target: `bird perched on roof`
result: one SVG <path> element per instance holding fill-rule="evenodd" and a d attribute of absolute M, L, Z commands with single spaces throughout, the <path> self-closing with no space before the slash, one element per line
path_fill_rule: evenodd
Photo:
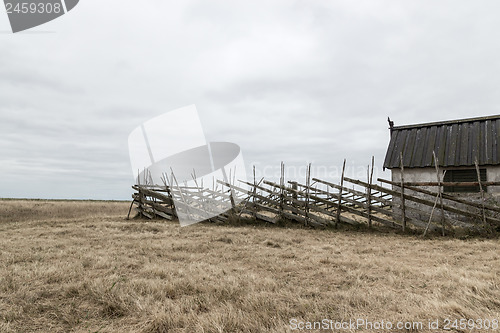
<path fill-rule="evenodd" d="M 392 131 L 392 130 L 394 126 L 394 122 L 390 120 L 390 117 L 387 118 L 388 121 L 390 130 Z"/>

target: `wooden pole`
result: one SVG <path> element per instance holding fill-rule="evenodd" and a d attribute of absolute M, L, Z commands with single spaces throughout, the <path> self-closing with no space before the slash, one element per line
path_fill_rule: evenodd
<path fill-rule="evenodd" d="M 483 223 L 486 227 L 487 223 L 486 221 L 485 206 L 485 200 L 483 188 L 481 182 L 480 172 L 477 158 L 475 160 L 475 165 L 477 176 L 478 181 L 480 190 L 481 198 Z"/>
<path fill-rule="evenodd" d="M 370 229 L 372 226 L 371 206 L 371 187 L 373 179 L 374 160 L 374 156 L 372 156 L 371 170 L 371 174 L 370 172 L 369 176 L 367 172 L 368 183 L 369 185 L 367 188 L 367 205 L 368 221 L 368 225 Z M 368 166 L 368 173 L 370 170 L 370 166 Z"/>
<path fill-rule="evenodd" d="M 253 185 L 252 199 L 253 203 L 253 215 L 255 219 L 257 215 L 257 209 L 255 204 L 256 198 L 256 190 L 257 186 L 256 179 L 256 175 L 255 164 L 253 167 L 253 180 L 254 178 Z"/>
<path fill-rule="evenodd" d="M 230 200 L 232 209 L 232 213 L 234 213 L 235 206 L 234 193 L 231 187 L 230 190 Z M 229 173 L 229 182 L 231 185 L 231 174 L 232 170 L 230 168 Z M 233 180 L 233 184 L 234 186 L 234 182 Z"/>
<path fill-rule="evenodd" d="M 370 197 L 370 165 L 368 165 L 367 168 L 367 181 L 368 185 L 366 188 L 365 194 L 367 206 L 366 205 L 366 210 L 368 217 L 368 225 L 370 229 L 371 227 L 371 220 Z"/>
<path fill-rule="evenodd" d="M 308 225 L 309 223 L 309 211 L 310 191 L 310 176 L 311 164 L 310 162 L 307 169 L 306 180 L 306 196 L 305 215 L 305 224 Z"/>
<path fill-rule="evenodd" d="M 439 197 L 439 193 L 436 197 L 434 204 L 434 206 L 432 208 L 428 222 L 424 230 L 423 237 L 425 237 L 428 230 L 430 226 L 432 219 L 435 208 L 436 208 Z"/>
<path fill-rule="evenodd" d="M 442 186 L 438 186 L 438 196 L 440 201 L 441 213 L 441 220 L 442 236 L 445 236 L 445 217 L 443 200 L 442 191 Z M 441 179 L 439 169 L 439 163 L 438 159 L 435 154 L 435 151 L 433 151 L 433 156 L 435 163 L 436 174 L 437 178 L 438 184 L 441 184 Z"/>
<path fill-rule="evenodd" d="M 292 185 L 293 192 L 292 193 L 292 197 L 296 202 L 298 199 L 297 191 L 298 189 L 298 183 L 294 181 L 289 183 Z M 293 216 L 298 214 L 294 211 L 292 211 Z M 296 204 L 292 203 L 292 207 L 296 208 Z"/>
<path fill-rule="evenodd" d="M 335 228 L 337 228 L 340 221 L 341 209 L 342 209 L 341 205 L 342 199 L 342 192 L 344 181 L 345 169 L 346 159 L 344 159 L 343 164 L 341 179 L 340 183 L 340 187 L 338 197 L 338 201 L 336 218 L 335 223 Z"/>
<path fill-rule="evenodd" d="M 129 220 L 131 211 L 134 203 L 135 201 L 135 199 L 133 199 L 129 208 L 128 214 L 127 216 L 127 220 Z"/>
<path fill-rule="evenodd" d="M 281 186 L 280 191 L 279 206 L 280 218 L 283 218 L 284 204 L 284 164 L 282 160 L 280 167 L 280 184 Z"/>
<path fill-rule="evenodd" d="M 330 188 L 328 185 L 327 190 L 328 194 L 327 192 L 327 198 L 330 198 L 330 192 L 329 194 Z M 327 211 L 330 207 L 330 205 L 327 204 L 326 207 Z"/>
<path fill-rule="evenodd" d="M 404 174 L 403 155 L 401 151 L 400 156 L 400 168 L 401 176 L 400 174 L 401 184 L 401 188 L 400 186 L 401 194 L 401 202 L 402 220 L 402 228 L 404 233 L 406 230 L 406 220 L 405 205 L 404 186 Z"/>
<path fill-rule="evenodd" d="M 439 186 L 435 201 L 431 211 L 429 219 L 425 229 L 424 230 L 423 237 L 425 237 L 431 223 L 434 211 L 437 205 L 438 200 L 440 200 L 441 204 L 441 212 L 442 232 L 444 237 L 444 214 L 443 199 L 442 195 L 441 186 Z M 433 156 L 435 163 L 436 172 L 438 183 L 440 183 L 439 164 L 437 158 L 435 154 L 435 151 L 433 151 Z"/>

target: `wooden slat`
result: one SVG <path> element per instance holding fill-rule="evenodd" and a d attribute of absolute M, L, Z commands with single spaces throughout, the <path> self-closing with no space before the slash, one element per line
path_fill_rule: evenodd
<path fill-rule="evenodd" d="M 148 196 L 153 197 L 162 201 L 166 203 L 167 204 L 173 204 L 173 200 L 169 196 L 156 192 L 153 190 L 148 189 L 144 188 L 141 186 L 132 186 L 133 189 Z"/>
<path fill-rule="evenodd" d="M 151 200 L 144 199 L 143 198 L 142 203 L 146 204 L 150 206 L 156 210 L 160 211 L 167 214 L 171 216 L 174 215 L 175 215 L 175 210 L 171 208 L 165 206 Z M 137 200 L 139 200 L 139 197 L 140 196 L 136 195 Z"/>

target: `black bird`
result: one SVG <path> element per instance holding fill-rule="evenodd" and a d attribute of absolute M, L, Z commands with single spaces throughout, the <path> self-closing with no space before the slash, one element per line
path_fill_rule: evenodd
<path fill-rule="evenodd" d="M 389 125 L 389 127 L 392 131 L 394 124 L 394 122 L 390 120 L 390 117 L 387 118 Z"/>

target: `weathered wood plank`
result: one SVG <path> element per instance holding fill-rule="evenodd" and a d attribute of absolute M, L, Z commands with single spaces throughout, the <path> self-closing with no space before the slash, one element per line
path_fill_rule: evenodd
<path fill-rule="evenodd" d="M 144 188 L 141 186 L 137 186 L 136 185 L 132 186 L 132 188 L 140 193 L 141 193 L 148 196 L 153 197 L 162 201 L 167 204 L 173 204 L 173 199 L 170 197 L 164 194 L 156 192 L 156 191 Z"/>

